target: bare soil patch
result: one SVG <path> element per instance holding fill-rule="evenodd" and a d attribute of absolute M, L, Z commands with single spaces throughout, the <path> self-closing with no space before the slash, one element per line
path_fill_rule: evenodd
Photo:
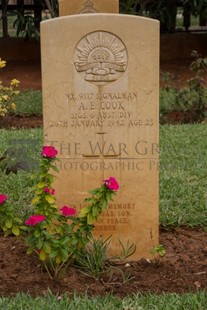
<path fill-rule="evenodd" d="M 12 116 L 7 116 L 3 118 L 0 118 L 0 130 L 1 128 L 8 129 L 25 129 L 42 127 L 42 123 L 43 121 L 42 116 L 33 116 L 35 115 L 27 116 L 20 116 L 10 115 Z"/>
<path fill-rule="evenodd" d="M 181 228 L 170 231 L 161 230 L 160 237 L 160 243 L 164 245 L 166 252 L 165 256 L 158 260 L 150 261 L 143 259 L 137 262 L 130 262 L 127 268 L 125 264 L 117 266 L 126 274 L 130 274 L 131 280 L 124 284 L 120 272 L 116 272 L 110 279 L 106 274 L 101 279 L 97 280 L 83 274 L 76 267 L 69 267 L 59 280 L 51 281 L 48 275 L 42 268 L 36 256 L 26 254 L 26 249 L 22 240 L 12 237 L 5 238 L 0 235 L 0 295 L 9 296 L 21 292 L 29 293 L 34 296 L 39 295 L 43 295 L 47 293 L 48 288 L 55 294 L 61 294 L 65 293 L 72 294 L 75 292 L 82 295 L 86 290 L 89 295 L 103 295 L 110 292 L 117 296 L 123 297 L 129 294 L 141 292 L 145 293 L 149 292 L 153 293 L 174 292 L 179 293 L 190 292 L 194 292 L 200 289 L 207 290 L 207 233 L 199 229 L 193 229 Z"/>
<path fill-rule="evenodd" d="M 30 61 L 32 60 L 28 61 L 8 61 L 6 65 L 1 71 L 0 75 L 0 79 L 3 83 L 3 85 L 9 85 L 11 80 L 15 78 L 19 80 L 20 82 L 19 88 L 22 89 L 37 89 L 41 90 L 41 68 L 40 61 L 36 60 Z"/>
<path fill-rule="evenodd" d="M 41 116 L 22 116 L 8 115 L 3 118 L 0 118 L 0 130 L 1 128 L 8 129 L 25 129 L 42 127 L 43 119 Z"/>

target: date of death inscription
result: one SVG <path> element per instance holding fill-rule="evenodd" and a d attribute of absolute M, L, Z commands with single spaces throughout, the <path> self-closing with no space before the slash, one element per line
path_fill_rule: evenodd
<path fill-rule="evenodd" d="M 153 118 L 145 118 L 141 117 L 143 106 L 139 104 L 140 100 L 136 92 L 132 93 L 126 92 L 124 93 L 77 93 L 79 94 L 71 93 L 67 93 L 65 103 L 65 115 L 60 118 L 62 119 L 49 120 L 49 127 L 66 128 L 70 127 L 74 128 L 85 127 L 83 128 L 92 127 L 100 127 L 104 126 L 111 127 L 150 127 L 154 126 L 154 122 Z"/>

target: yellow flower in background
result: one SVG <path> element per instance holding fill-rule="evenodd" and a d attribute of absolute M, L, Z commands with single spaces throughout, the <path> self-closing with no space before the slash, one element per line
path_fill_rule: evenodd
<path fill-rule="evenodd" d="M 5 61 L 0 58 L 0 68 L 2 68 L 6 66 L 6 61 Z"/>
<path fill-rule="evenodd" d="M 19 92 L 18 88 L 20 81 L 16 79 L 12 79 L 9 86 L 4 86 L 1 80 L 0 81 L 0 120 L 10 112 L 16 110 L 16 105 L 13 101 L 15 96 L 19 94 L 20 90 Z M 0 58 L 0 69 L 6 66 L 6 61 L 2 60 L 2 58 Z"/>
<path fill-rule="evenodd" d="M 9 96 L 7 95 L 3 95 L 2 98 L 3 100 L 7 101 L 9 98 Z"/>
<path fill-rule="evenodd" d="M 5 116 L 8 111 L 6 108 L 4 108 L 0 110 L 0 114 L 1 116 Z"/>
<path fill-rule="evenodd" d="M 14 93 L 13 94 L 17 95 L 21 92 L 16 90 L 12 92 Z"/>
<path fill-rule="evenodd" d="M 12 110 L 15 110 L 16 109 L 16 105 L 13 101 L 13 104 L 12 102 L 10 106 Z"/>
<path fill-rule="evenodd" d="M 11 82 L 11 86 L 18 86 L 20 82 L 19 80 L 15 79 L 14 78 Z"/>

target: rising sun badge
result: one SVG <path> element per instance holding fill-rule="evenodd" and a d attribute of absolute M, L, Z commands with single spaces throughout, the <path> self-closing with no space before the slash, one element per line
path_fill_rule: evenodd
<path fill-rule="evenodd" d="M 94 82 L 97 84 L 101 84 L 115 81 L 126 71 L 127 63 L 127 51 L 125 46 L 121 39 L 115 35 L 111 33 L 103 31 L 97 31 L 87 35 L 80 40 L 76 46 L 74 58 L 75 58 L 74 64 L 77 71 L 82 77 L 86 81 L 90 82 Z"/>

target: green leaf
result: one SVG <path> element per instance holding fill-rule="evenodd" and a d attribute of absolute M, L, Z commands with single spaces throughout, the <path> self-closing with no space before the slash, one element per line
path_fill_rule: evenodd
<path fill-rule="evenodd" d="M 44 173 L 40 173 L 39 177 L 42 179 L 43 178 L 48 174 Z"/>
<path fill-rule="evenodd" d="M 61 258 L 63 262 L 66 262 L 68 258 L 68 251 L 66 251 L 66 250 L 61 248 L 60 251 Z"/>
<path fill-rule="evenodd" d="M 61 264 L 62 260 L 61 256 L 59 255 L 57 255 L 55 259 L 55 261 L 57 265 Z"/>
<path fill-rule="evenodd" d="M 98 188 L 90 190 L 89 189 L 88 193 L 94 195 L 95 195 L 101 190 Z"/>
<path fill-rule="evenodd" d="M 92 207 L 92 214 L 94 217 L 95 218 L 96 218 L 99 212 L 99 209 L 97 205 L 96 205 Z"/>
<path fill-rule="evenodd" d="M 40 236 L 40 231 L 38 230 L 34 230 L 34 236 L 37 238 L 41 237 Z"/>
<path fill-rule="evenodd" d="M 53 204 L 55 202 L 55 198 L 51 196 L 46 195 L 45 198 L 48 203 Z"/>
<path fill-rule="evenodd" d="M 7 219 L 5 222 L 5 226 L 8 228 L 11 228 L 12 226 L 12 220 L 11 219 Z"/>
<path fill-rule="evenodd" d="M 97 199 L 93 197 L 91 197 L 87 199 L 88 203 L 91 204 L 96 204 L 97 203 Z"/>
<path fill-rule="evenodd" d="M 45 252 L 45 253 L 50 254 L 51 252 L 51 247 L 49 243 L 48 242 L 44 242 L 43 244 L 43 248 Z"/>
<path fill-rule="evenodd" d="M 41 261 L 45 261 L 47 257 L 46 251 L 45 253 L 44 249 L 43 248 L 40 252 L 40 253 L 39 257 Z"/>
<path fill-rule="evenodd" d="M 13 226 L 12 228 L 12 232 L 15 236 L 19 236 L 19 234 L 20 232 L 18 227 L 17 226 Z"/>
<path fill-rule="evenodd" d="M 49 256 L 51 259 L 55 258 L 58 254 L 59 253 L 56 249 L 56 251 L 53 250 L 49 255 Z"/>
<path fill-rule="evenodd" d="M 62 240 L 62 245 L 65 246 L 69 243 L 70 245 L 71 241 L 71 236 L 69 237 L 65 237 L 63 241 Z"/>
<path fill-rule="evenodd" d="M 112 192 L 111 191 L 107 191 L 106 194 L 106 198 L 108 201 L 112 199 Z"/>
<path fill-rule="evenodd" d="M 39 182 L 37 185 L 38 188 L 41 189 L 45 187 L 46 186 L 45 182 Z"/>
<path fill-rule="evenodd" d="M 53 166 L 52 169 L 57 172 L 59 172 L 59 169 L 55 166 Z"/>
<path fill-rule="evenodd" d="M 6 232 L 4 229 L 5 233 L 4 231 L 4 237 L 8 237 L 12 232 L 11 229 L 7 229 Z"/>
<path fill-rule="evenodd" d="M 90 212 L 91 208 L 92 207 L 87 206 L 89 207 L 86 207 L 82 208 L 79 214 L 79 217 L 84 217 Z"/>
<path fill-rule="evenodd" d="M 32 204 L 34 205 L 36 204 L 40 201 L 40 197 L 38 195 L 36 198 L 35 196 L 32 200 Z"/>
<path fill-rule="evenodd" d="M 107 200 L 105 198 L 102 202 L 102 209 L 106 209 L 107 207 Z"/>
<path fill-rule="evenodd" d="M 33 249 L 32 248 L 28 248 L 26 253 L 28 254 L 32 254 L 33 253 Z"/>
<path fill-rule="evenodd" d="M 37 189 L 35 193 L 38 195 L 40 195 L 42 193 L 42 189 L 38 189 L 38 191 Z"/>
<path fill-rule="evenodd" d="M 93 213 L 89 213 L 87 216 L 87 223 L 90 225 L 92 225 L 95 219 L 93 215 L 91 214 Z"/>
<path fill-rule="evenodd" d="M 36 245 L 38 249 L 41 249 L 43 245 L 43 243 L 41 239 L 38 239 L 38 240 Z"/>
<path fill-rule="evenodd" d="M 47 177 L 51 184 L 52 183 L 54 182 L 54 176 L 50 174 L 49 173 Z"/>

